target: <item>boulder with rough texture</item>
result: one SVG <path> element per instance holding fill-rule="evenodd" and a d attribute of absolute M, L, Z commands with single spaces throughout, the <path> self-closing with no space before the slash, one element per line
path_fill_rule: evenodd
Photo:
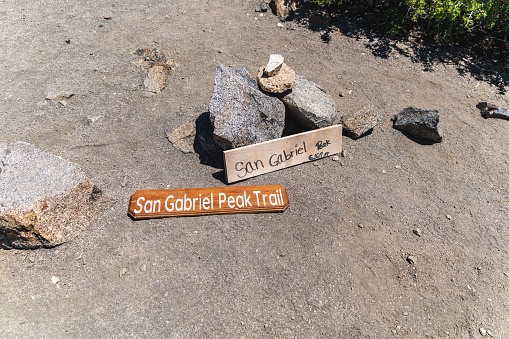
<path fill-rule="evenodd" d="M 269 56 L 269 61 L 268 63 L 264 69 L 264 73 L 269 77 L 274 76 L 279 72 L 283 64 L 284 60 L 283 56 L 282 56 L 278 54 L 273 54 Z"/>
<path fill-rule="evenodd" d="M 481 112 L 482 116 L 486 118 L 498 118 L 505 119 L 509 120 L 509 110 L 508 110 L 504 108 L 490 103 L 484 102 L 480 102 L 475 106 L 481 110 Z"/>
<path fill-rule="evenodd" d="M 294 119 L 299 121 L 304 125 L 312 129 L 328 127 L 332 125 L 337 116 L 336 106 L 332 97 L 324 92 L 323 88 L 315 83 L 308 80 L 305 77 L 297 75 L 295 87 L 289 91 L 278 96 L 284 103 L 287 109 L 288 114 Z"/>
<path fill-rule="evenodd" d="M 279 94 L 279 93 L 283 93 L 290 89 L 294 87 L 296 83 L 296 76 L 294 71 L 290 67 L 283 63 L 279 71 L 276 75 L 272 76 L 268 76 L 264 71 L 266 67 L 261 67 L 257 76 L 257 80 L 259 85 L 261 89 L 267 92 Z"/>
<path fill-rule="evenodd" d="M 344 131 L 349 135 L 354 138 L 359 138 L 367 133 L 380 123 L 381 117 L 375 106 L 371 104 L 364 107 L 360 110 L 346 115 L 342 117 L 342 121 Z"/>
<path fill-rule="evenodd" d="M 101 193 L 77 165 L 58 157 L 39 150 L 27 143 L 19 142 L 10 144 L 0 144 L 0 163 L 1 167 L 0 178 L 0 248 L 32 249 L 42 247 L 53 247 L 70 240 L 87 227 L 95 212 Z"/>
<path fill-rule="evenodd" d="M 167 137 L 174 147 L 185 153 L 190 153 L 194 152 L 194 140 L 196 133 L 196 128 L 194 124 L 190 123 L 185 123 L 185 124 L 172 131 L 167 133 Z"/>
<path fill-rule="evenodd" d="M 268 96 L 260 91 L 256 86 L 256 82 L 245 69 L 235 70 L 220 64 L 216 69 L 213 93 L 209 105 L 210 119 L 214 129 L 214 141 L 225 150 L 249 145 L 281 137 L 284 126 L 284 104 L 276 98 Z"/>
<path fill-rule="evenodd" d="M 435 110 L 423 110 L 412 107 L 408 107 L 393 117 L 393 127 L 409 134 L 415 137 L 436 142 L 441 142 L 444 135 L 444 127 L 440 119 L 439 112 Z"/>

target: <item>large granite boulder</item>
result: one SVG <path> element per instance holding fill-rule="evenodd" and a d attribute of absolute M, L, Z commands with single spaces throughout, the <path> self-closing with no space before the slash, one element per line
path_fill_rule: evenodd
<path fill-rule="evenodd" d="M 276 98 L 268 96 L 259 90 L 255 79 L 243 68 L 235 70 L 223 65 L 216 67 L 213 93 L 209 105 L 210 119 L 214 129 L 213 135 L 216 142 L 224 150 L 235 148 L 279 138 L 283 134 L 285 116 L 283 103 Z"/>
<path fill-rule="evenodd" d="M 394 116 L 392 119 L 394 128 L 409 134 L 414 137 L 421 139 L 429 140 L 433 142 L 441 142 L 444 135 L 444 127 L 440 119 L 439 111 L 433 110 L 423 110 L 412 107 L 408 107 Z"/>
<path fill-rule="evenodd" d="M 313 82 L 308 80 L 304 76 L 296 75 L 296 85 L 290 90 L 277 96 L 284 102 L 287 109 L 287 114 L 293 118 L 299 121 L 304 125 L 310 128 L 314 129 L 327 127 L 332 125 L 337 116 L 336 106 L 332 97 L 326 93 L 320 86 Z"/>
<path fill-rule="evenodd" d="M 86 228 L 97 210 L 97 204 L 101 197 L 101 193 L 77 165 L 58 157 L 39 150 L 27 143 L 19 142 L 10 144 L 0 144 L 0 248 L 32 249 L 42 247 L 53 247 L 70 240 Z"/>

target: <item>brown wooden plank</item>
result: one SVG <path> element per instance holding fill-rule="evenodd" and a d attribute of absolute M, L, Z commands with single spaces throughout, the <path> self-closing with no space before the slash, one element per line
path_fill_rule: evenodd
<path fill-rule="evenodd" d="M 231 183 L 292 166 L 342 152 L 342 125 L 335 125 L 330 127 L 319 129 L 290 136 L 234 149 L 223 152 L 227 182 Z"/>
<path fill-rule="evenodd" d="M 167 217 L 172 216 L 192 216 L 212 214 L 243 213 L 278 212 L 284 211 L 289 205 L 287 191 L 281 185 L 260 185 L 256 186 L 219 187 L 211 188 L 177 189 L 151 190 L 143 190 L 135 192 L 130 199 L 128 214 L 135 219 Z"/>

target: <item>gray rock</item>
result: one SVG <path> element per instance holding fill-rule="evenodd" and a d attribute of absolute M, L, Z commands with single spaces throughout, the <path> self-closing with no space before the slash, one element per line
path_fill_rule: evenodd
<path fill-rule="evenodd" d="M 440 120 L 439 112 L 435 110 L 423 110 L 412 107 L 408 107 L 401 112 L 395 115 L 392 120 L 394 121 L 393 127 L 399 130 L 407 133 L 417 138 L 429 140 L 435 142 L 441 142 L 444 135 L 444 127 Z"/>
<path fill-rule="evenodd" d="M 256 80 L 250 75 L 246 68 L 242 67 L 239 68 L 235 70 L 235 74 L 236 73 L 241 76 L 246 83 L 248 85 L 254 89 L 255 90 L 259 90 L 258 84 Z"/>
<path fill-rule="evenodd" d="M 167 137 L 174 147 L 185 153 L 190 153 L 194 152 L 194 140 L 196 133 L 196 129 L 195 124 L 187 123 L 168 133 L 167 132 Z"/>
<path fill-rule="evenodd" d="M 70 240 L 87 227 L 97 211 L 101 198 L 101 192 L 87 177 L 77 165 L 64 160 L 59 157 L 41 151 L 29 144 L 21 142 L 10 144 L 0 144 L 0 161 L 2 168 L 0 175 L 0 238 L 0 248 L 32 249 L 42 247 L 53 247 Z"/>
<path fill-rule="evenodd" d="M 255 11 L 258 12 L 267 12 L 268 8 L 267 3 L 265 1 L 261 1 L 263 2 L 260 2 L 260 4 L 256 6 Z"/>
<path fill-rule="evenodd" d="M 332 125 L 337 116 L 336 106 L 332 97 L 324 92 L 322 88 L 313 82 L 309 81 L 305 77 L 296 75 L 296 86 L 289 91 L 277 96 L 284 102 L 287 109 L 288 115 L 310 128 L 314 129 L 327 127 Z"/>
<path fill-rule="evenodd" d="M 219 146 L 224 149 L 231 149 L 270 140 L 281 137 L 284 126 L 284 104 L 276 98 L 268 96 L 260 91 L 257 87 L 253 87 L 256 82 L 244 69 L 235 70 L 220 64 L 216 69 L 213 93 L 209 105 L 210 119 L 214 129 L 214 139 Z"/>
<path fill-rule="evenodd" d="M 482 116 L 486 118 L 498 118 L 505 119 L 509 120 L 509 110 L 508 110 L 504 108 L 490 103 L 484 102 L 480 102 L 475 106 L 481 110 L 481 112 Z"/>
<path fill-rule="evenodd" d="M 379 113 L 376 109 L 374 105 L 369 105 L 364 107 L 360 110 L 346 115 L 342 117 L 342 121 L 343 127 L 346 133 L 350 136 L 354 138 L 359 138 L 367 133 L 380 123 L 381 117 Z"/>

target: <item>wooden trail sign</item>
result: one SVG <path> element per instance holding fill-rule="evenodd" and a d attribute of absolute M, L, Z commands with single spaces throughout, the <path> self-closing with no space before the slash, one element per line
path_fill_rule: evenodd
<path fill-rule="evenodd" d="M 342 125 L 335 125 L 330 127 L 319 129 L 273 140 L 229 150 L 223 152 L 226 176 L 228 183 L 234 182 L 292 166 L 306 162 L 320 159 L 338 153 L 342 152 Z"/>
<path fill-rule="evenodd" d="M 260 186 L 249 186 L 206 188 L 184 189 L 144 190 L 135 192 L 130 199 L 128 214 L 135 219 L 154 218 L 174 216 L 192 216 L 212 214 L 243 213 L 274 212 L 283 212 L 289 205 L 286 189 L 279 185 L 262 185 Z"/>

